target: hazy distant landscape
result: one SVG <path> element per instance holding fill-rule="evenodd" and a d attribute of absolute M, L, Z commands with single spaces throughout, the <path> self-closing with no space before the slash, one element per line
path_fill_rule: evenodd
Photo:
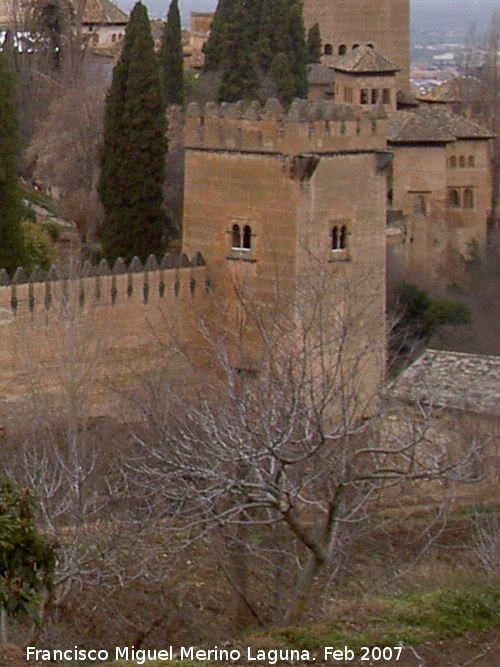
<path fill-rule="evenodd" d="M 492 11 L 496 9 L 500 11 L 500 0 L 412 0 L 412 28 L 415 36 L 423 31 L 438 30 L 444 34 L 448 31 L 457 31 L 466 32 L 471 22 L 476 22 L 479 30 L 486 30 Z M 179 4 L 184 26 L 189 27 L 189 12 L 194 11 L 211 11 L 217 6 L 217 0 L 180 0 Z M 168 8 L 169 0 L 144 0 L 152 17 L 160 18 L 165 16 Z M 129 11 L 135 0 L 118 0 L 117 4 Z"/>

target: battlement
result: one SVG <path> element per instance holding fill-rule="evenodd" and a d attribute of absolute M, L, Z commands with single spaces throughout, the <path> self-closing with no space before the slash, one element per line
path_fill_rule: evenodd
<path fill-rule="evenodd" d="M 0 324 L 7 323 L 14 317 L 29 313 L 54 310 L 76 302 L 82 310 L 97 306 L 116 306 L 126 303 L 146 304 L 157 301 L 186 296 L 192 298 L 198 293 L 204 293 L 210 286 L 206 271 L 205 261 L 199 252 L 190 261 L 186 255 L 166 255 L 159 264 L 152 254 L 144 264 L 135 256 L 128 266 L 123 259 L 118 258 L 112 269 L 104 259 L 96 267 L 87 262 L 68 271 L 52 266 L 48 273 L 36 266 L 29 278 L 23 268 L 18 268 L 11 280 L 5 268 L 0 270 Z"/>
<path fill-rule="evenodd" d="M 208 102 L 201 111 L 197 103 L 191 103 L 186 112 L 185 144 L 187 149 L 212 150 L 232 152 L 255 152 L 285 154 L 320 153 L 386 150 L 386 113 L 381 105 L 368 110 L 349 106 L 343 106 L 331 101 L 317 101 L 295 100 L 286 114 L 278 100 L 270 98 L 263 107 L 258 101 L 247 105 L 243 102 L 217 104 Z"/>

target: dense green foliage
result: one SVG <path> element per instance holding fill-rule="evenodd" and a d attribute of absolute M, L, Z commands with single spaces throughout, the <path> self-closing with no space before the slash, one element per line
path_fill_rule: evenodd
<path fill-rule="evenodd" d="M 0 107 L 0 259 L 0 268 L 6 268 L 11 274 L 19 266 L 24 266 L 27 262 L 27 256 L 20 224 L 22 209 L 21 199 L 18 189 L 18 182 L 16 170 L 17 140 L 18 125 L 14 76 L 5 61 L 3 54 L 0 54 L 0 88 L 2 100 Z"/>
<path fill-rule="evenodd" d="M 165 105 L 173 104 L 184 105 L 184 79 L 183 56 L 181 27 L 178 0 L 172 0 L 168 10 L 167 21 L 164 26 L 163 30 L 159 57 L 161 70 Z"/>
<path fill-rule="evenodd" d="M 54 244 L 49 229 L 44 225 L 40 225 L 33 221 L 26 220 L 21 223 L 22 231 L 26 248 L 29 258 L 28 266 L 25 265 L 25 269 L 30 270 L 36 265 L 47 271 L 56 258 Z M 57 230 L 56 226 L 51 228 Z"/>
<path fill-rule="evenodd" d="M 398 325 L 412 337 L 427 343 L 438 328 L 444 325 L 456 325 L 467 324 L 471 322 L 471 312 L 467 305 L 447 300 L 433 300 L 427 291 L 415 285 L 404 282 L 397 286 L 397 310 L 399 314 Z"/>
<path fill-rule="evenodd" d="M 163 205 L 163 187 L 165 171 L 166 138 L 166 124 L 161 82 L 157 58 L 155 54 L 147 10 L 139 1 L 134 7 L 127 27 L 122 54 L 114 69 L 112 83 L 107 97 L 102 148 L 100 155 L 101 174 L 98 191 L 106 214 L 100 232 L 105 256 L 113 262 L 118 256 L 130 261 L 135 254 L 144 261 L 150 253 L 158 254 L 163 251 L 168 230 L 166 225 L 167 219 Z"/>
<path fill-rule="evenodd" d="M 308 62 L 312 64 L 320 62 L 322 51 L 322 44 L 321 40 L 319 24 L 315 23 L 308 31 L 307 40 L 307 46 Z"/>
<path fill-rule="evenodd" d="M 16 486 L 6 479 L 0 479 L 0 609 L 5 609 L 9 614 L 21 618 L 36 615 L 38 596 L 44 589 L 50 589 L 51 577 L 55 563 L 55 545 L 37 531 L 34 521 L 36 505 L 28 490 Z"/>
<path fill-rule="evenodd" d="M 472 323 L 472 316 L 470 308 L 465 304 L 447 300 L 433 299 L 426 290 L 410 283 L 402 282 L 395 287 L 391 306 L 392 316 L 394 320 L 390 337 L 390 350 L 392 361 L 392 373 L 398 373 L 404 365 L 410 361 L 428 345 L 431 338 L 442 327 L 446 325 L 454 326 Z"/>
<path fill-rule="evenodd" d="M 258 77 L 252 54 L 252 37 L 250 16 L 243 0 L 237 0 L 235 7 L 230 19 L 225 26 L 225 38 L 223 44 L 223 60 L 224 64 L 219 95 L 220 101 L 234 102 L 241 99 L 250 100 L 255 97 L 258 86 Z"/>
<path fill-rule="evenodd" d="M 259 98 L 259 90 L 269 79 L 274 85 L 274 90 L 284 103 L 288 103 L 295 97 L 307 97 L 307 52 L 302 4 L 301 0 L 220 0 L 215 14 L 210 37 L 204 48 L 205 56 L 205 72 L 221 71 L 221 86 L 218 99 L 226 101 Z"/>

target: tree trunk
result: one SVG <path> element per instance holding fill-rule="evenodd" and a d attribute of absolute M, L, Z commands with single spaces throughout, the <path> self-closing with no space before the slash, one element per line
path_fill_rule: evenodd
<path fill-rule="evenodd" d="M 8 640 L 7 627 L 7 612 L 3 607 L 0 611 L 0 644 L 7 644 Z"/>
<path fill-rule="evenodd" d="M 319 560 L 314 554 L 311 554 L 298 579 L 294 593 L 294 600 L 287 612 L 285 618 L 286 625 L 293 625 L 300 622 L 307 608 L 309 601 L 313 584 L 316 576 L 324 562 Z"/>

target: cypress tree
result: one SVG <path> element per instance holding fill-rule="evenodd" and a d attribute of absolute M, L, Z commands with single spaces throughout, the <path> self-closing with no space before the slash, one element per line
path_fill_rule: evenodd
<path fill-rule="evenodd" d="M 290 54 L 291 46 L 289 29 L 287 0 L 266 0 L 262 8 L 259 33 L 258 46 L 259 63 L 263 69 L 264 73 L 268 72 L 273 61 L 277 54 L 281 53 L 286 54 Z"/>
<path fill-rule="evenodd" d="M 307 41 L 307 45 L 308 63 L 312 64 L 319 63 L 321 58 L 322 52 L 322 44 L 321 40 L 319 24 L 315 23 L 308 31 Z"/>
<path fill-rule="evenodd" d="M 295 78 L 291 70 L 287 56 L 283 53 L 279 53 L 274 59 L 270 69 L 269 74 L 275 85 L 277 94 L 280 100 L 285 106 L 289 105 L 295 96 Z"/>
<path fill-rule="evenodd" d="M 290 50 L 289 60 L 290 64 L 290 68 L 295 80 L 295 97 L 306 98 L 308 93 L 307 72 L 307 62 L 308 62 L 303 15 L 303 5 L 301 0 L 288 0 L 288 18 L 289 28 Z"/>
<path fill-rule="evenodd" d="M 16 97 L 14 76 L 6 62 L 4 54 L 0 52 L 0 91 L 2 103 L 0 105 L 0 247 L 0 268 L 4 268 L 12 274 L 18 266 L 26 266 L 27 260 L 27 255 L 20 223 L 22 210 L 16 169 L 17 153 L 17 134 L 18 130 Z"/>
<path fill-rule="evenodd" d="M 219 93 L 219 101 L 235 102 L 241 99 L 250 100 L 255 98 L 259 83 L 258 74 L 254 64 L 253 43 L 251 29 L 251 17 L 244 0 L 236 0 L 231 19 L 225 27 L 224 34 L 224 50 L 221 64 L 223 71 Z"/>
<path fill-rule="evenodd" d="M 205 56 L 204 71 L 218 70 L 221 66 L 223 58 L 225 33 L 227 24 L 230 22 L 234 8 L 236 0 L 219 0 L 212 22 L 209 38 L 203 47 L 203 51 Z"/>
<path fill-rule="evenodd" d="M 160 61 L 165 105 L 174 104 L 184 106 L 184 80 L 183 57 L 181 26 L 178 4 L 178 0 L 172 0 L 168 10 L 167 21 L 164 26 L 162 36 L 160 52 Z"/>
<path fill-rule="evenodd" d="M 165 170 L 166 138 L 166 125 L 160 75 L 146 7 L 139 2 L 134 7 L 127 27 L 121 57 L 114 69 L 112 82 L 107 99 L 100 159 L 101 171 L 99 191 L 105 214 L 101 230 L 101 238 L 106 257 L 113 262 L 119 256 L 129 261 L 135 254 L 144 261 L 151 252 L 157 254 L 161 251 L 166 231 L 166 218 L 163 206 L 163 186 Z"/>

